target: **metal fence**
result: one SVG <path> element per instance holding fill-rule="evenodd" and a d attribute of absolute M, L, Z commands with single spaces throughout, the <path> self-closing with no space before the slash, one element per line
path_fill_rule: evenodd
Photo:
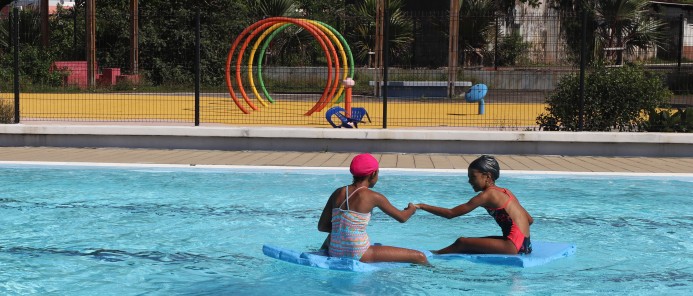
<path fill-rule="evenodd" d="M 2 104 L 17 106 L 13 122 L 58 121 L 160 123 L 190 125 L 238 125 L 331 127 L 324 116 L 331 106 L 345 106 L 341 81 L 347 76 L 355 79 L 351 106 L 365 108 L 369 116 L 363 118 L 359 128 L 434 127 L 531 130 L 538 128 L 537 117 L 545 111 L 547 99 L 563 76 L 587 71 L 588 63 L 579 64 L 580 52 L 591 57 L 611 57 L 621 63 L 638 62 L 662 74 L 673 95 L 671 102 L 674 108 L 693 105 L 693 27 L 684 15 L 661 18 L 666 24 L 664 43 L 649 50 L 610 48 L 576 47 L 578 35 L 568 33 L 566 18 L 577 24 L 585 24 L 582 17 L 553 14 L 502 16 L 460 15 L 456 49 L 450 45 L 451 18 L 447 12 L 409 13 L 397 16 L 403 21 L 387 23 L 380 32 L 375 26 L 376 20 L 355 16 L 345 16 L 336 24 L 309 21 L 309 15 L 295 22 L 285 20 L 254 27 L 255 21 L 248 20 L 245 26 L 220 32 L 216 24 L 195 13 L 180 14 L 168 24 L 159 23 L 157 19 L 140 17 L 138 27 L 163 31 L 167 37 L 154 40 L 152 36 L 136 36 L 128 27 L 133 15 L 97 15 L 94 69 L 89 71 L 87 14 L 79 8 L 60 12 L 50 18 L 50 44 L 42 44 L 39 14 L 31 11 L 16 11 L 2 20 L 8 42 L 0 51 L 2 62 L 0 93 Z M 485 84 L 489 89 L 482 101 L 467 102 L 464 93 L 476 84 Z M 588 31 L 585 37 L 594 38 L 595 31 Z M 378 45 L 379 38 L 392 41 Z M 451 71 L 451 54 L 456 57 Z"/>

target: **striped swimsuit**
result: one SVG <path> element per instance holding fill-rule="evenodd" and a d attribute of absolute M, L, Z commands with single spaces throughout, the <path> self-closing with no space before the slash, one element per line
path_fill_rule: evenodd
<path fill-rule="evenodd" d="M 349 258 L 359 260 L 368 249 L 370 245 L 369 238 L 366 232 L 366 228 L 369 222 L 371 215 L 370 213 L 362 213 L 349 210 L 348 200 L 355 192 L 364 187 L 357 188 L 350 196 L 348 193 L 348 185 L 346 188 L 346 200 L 337 208 L 332 208 L 332 215 L 331 224 L 332 222 L 331 238 L 329 248 L 329 255 L 333 257 L 338 257 Z M 340 209 L 346 202 L 346 210 Z"/>

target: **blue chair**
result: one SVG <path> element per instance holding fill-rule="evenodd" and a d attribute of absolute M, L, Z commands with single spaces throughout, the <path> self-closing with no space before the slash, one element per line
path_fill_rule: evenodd
<path fill-rule="evenodd" d="M 358 128 L 358 123 L 365 123 L 362 120 L 364 116 L 368 119 L 368 122 L 371 122 L 370 118 L 365 108 L 359 107 L 352 108 L 351 113 L 351 117 L 346 117 L 346 111 L 343 107 L 339 106 L 334 106 L 326 111 L 325 116 L 327 121 L 335 128 Z M 335 124 L 332 119 L 333 116 L 335 116 L 341 121 L 340 125 Z"/>

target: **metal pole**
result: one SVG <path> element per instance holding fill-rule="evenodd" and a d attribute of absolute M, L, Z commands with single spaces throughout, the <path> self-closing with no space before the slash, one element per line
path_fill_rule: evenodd
<path fill-rule="evenodd" d="M 587 13 L 585 8 L 583 6 L 582 17 L 582 31 L 581 40 L 580 63 L 579 92 L 579 107 L 578 130 L 581 131 L 584 129 L 585 88 L 586 49 L 587 19 Z"/>
<path fill-rule="evenodd" d="M 130 70 L 132 75 L 139 75 L 139 50 L 138 46 L 139 42 L 139 25 L 138 0 L 130 0 L 131 27 L 130 30 L 131 39 L 130 64 Z"/>
<path fill-rule="evenodd" d="M 87 41 L 86 48 L 87 70 L 87 83 L 89 88 L 95 87 L 96 83 L 95 79 L 96 75 L 96 49 L 95 40 L 96 36 L 95 11 L 95 0 L 86 0 L 86 37 Z"/>
<path fill-rule="evenodd" d="M 498 46 L 499 25 L 498 17 L 499 16 L 495 15 L 495 26 L 494 53 L 494 70 L 498 71 L 498 60 L 499 59 Z"/>
<path fill-rule="evenodd" d="M 40 20 L 41 40 L 41 46 L 44 48 L 48 48 L 50 44 L 50 37 L 49 14 L 49 0 L 40 0 L 40 16 L 41 22 Z"/>
<path fill-rule="evenodd" d="M 200 32 L 201 28 L 200 19 L 200 10 L 199 5 L 196 12 L 196 25 L 195 48 L 195 103 L 194 110 L 195 122 L 195 126 L 200 126 L 200 97 L 201 61 L 200 53 L 201 49 L 201 36 Z"/>
<path fill-rule="evenodd" d="M 448 98 L 452 98 L 455 94 L 455 83 L 457 80 L 458 52 L 459 46 L 459 22 L 460 0 L 450 0 L 449 25 L 449 34 L 448 67 Z"/>
<path fill-rule="evenodd" d="M 681 70 L 682 58 L 683 54 L 684 44 L 683 46 L 684 36 L 684 19 L 683 14 L 680 14 L 680 24 L 679 28 L 680 28 L 679 32 L 678 49 L 677 66 L 679 73 Z"/>
<path fill-rule="evenodd" d="M 383 37 L 383 54 L 383 89 L 382 93 L 383 97 L 383 129 L 387 129 L 387 111 L 388 85 L 389 58 L 389 30 L 390 22 L 389 1 L 385 0 L 383 24 L 384 24 Z"/>
<path fill-rule="evenodd" d="M 15 6 L 13 10 L 12 31 L 12 35 L 14 52 L 14 112 L 14 123 L 20 123 L 20 84 L 19 53 L 19 9 Z"/>
<path fill-rule="evenodd" d="M 77 26 L 77 7 L 75 3 L 75 8 L 74 6 L 72 11 L 73 19 L 73 41 L 72 54 L 72 58 L 76 58 L 78 56 L 77 43 L 77 31 L 78 33 Z"/>
<path fill-rule="evenodd" d="M 383 17 L 383 11 L 387 1 L 385 0 L 377 0 L 376 3 L 375 31 L 375 42 L 374 46 L 375 58 L 375 64 L 374 68 L 376 68 L 375 86 L 375 90 L 374 97 L 381 97 L 381 73 L 380 71 L 383 64 Z"/>

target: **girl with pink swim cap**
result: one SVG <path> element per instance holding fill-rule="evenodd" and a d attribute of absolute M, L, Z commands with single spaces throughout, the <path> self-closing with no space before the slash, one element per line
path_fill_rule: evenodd
<path fill-rule="evenodd" d="M 371 245 L 366 230 L 367 225 L 370 219 L 372 209 L 376 207 L 401 223 L 405 222 L 416 212 L 416 207 L 411 203 L 403 210 L 399 210 L 393 206 L 385 196 L 370 189 L 374 187 L 378 180 L 379 169 L 377 160 L 371 154 L 359 154 L 351 161 L 350 170 L 353 176 L 353 184 L 336 189 L 331 195 L 324 208 L 318 223 L 318 231 L 330 233 L 325 241 L 322 248 L 327 249 L 329 256 L 350 258 L 364 262 L 407 262 L 421 264 L 428 264 L 427 256 L 419 251 L 391 246 Z"/>

